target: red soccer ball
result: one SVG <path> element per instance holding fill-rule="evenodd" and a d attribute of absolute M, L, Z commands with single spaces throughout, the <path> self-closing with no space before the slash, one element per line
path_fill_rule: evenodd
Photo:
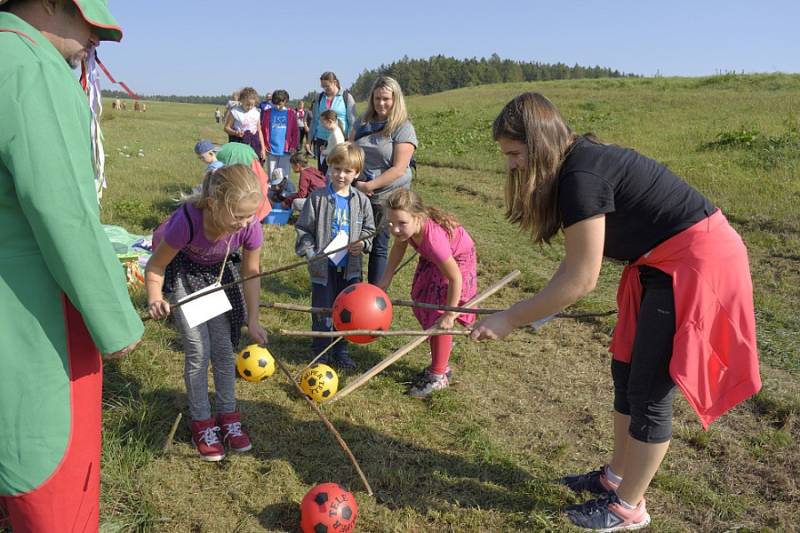
<path fill-rule="evenodd" d="M 393 309 L 391 301 L 384 291 L 374 285 L 367 283 L 358 283 L 345 288 L 335 299 L 332 310 L 332 318 L 334 326 L 337 331 L 344 331 L 356 329 L 363 329 L 387 331 L 391 325 L 393 314 Z M 375 336 L 359 335 L 345 337 L 351 342 L 359 344 L 367 344 L 375 340 Z"/>
<path fill-rule="evenodd" d="M 312 488 L 304 497 L 300 505 L 301 518 L 300 527 L 303 533 L 321 533 L 348 532 L 354 531 L 358 510 L 356 502 L 352 494 L 336 483 L 323 483 Z"/>

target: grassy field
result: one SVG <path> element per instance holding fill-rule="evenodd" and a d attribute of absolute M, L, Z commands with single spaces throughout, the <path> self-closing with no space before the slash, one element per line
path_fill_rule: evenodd
<path fill-rule="evenodd" d="M 422 403 L 403 394 L 410 377 L 429 362 L 424 344 L 351 396 L 323 409 L 350 445 L 375 490 L 375 498 L 366 495 L 346 458 L 315 415 L 279 374 L 260 384 L 237 382 L 237 395 L 255 450 L 212 465 L 196 459 L 185 423 L 179 428 L 171 452 L 160 453 L 171 423 L 186 407 L 179 340 L 168 324 L 148 322 L 143 345 L 128 359 L 106 365 L 101 531 L 218 532 L 297 531 L 301 496 L 317 482 L 336 481 L 352 489 L 359 505 L 358 531 L 568 531 L 559 509 L 578 500 L 554 481 L 563 474 L 593 469 L 607 459 L 612 443 L 608 342 L 614 319 L 553 321 L 538 332 L 518 331 L 505 342 L 477 345 L 457 338 L 453 355 L 454 387 Z M 455 212 L 478 243 L 480 286 L 484 288 L 514 269 L 523 271 L 519 279 L 485 303 L 493 307 L 507 305 L 542 288 L 563 256 L 563 246 L 536 247 L 503 219 L 503 162 L 488 133 L 491 121 L 507 100 L 524 90 L 538 90 L 554 100 L 577 131 L 593 131 L 605 140 L 630 146 L 669 165 L 721 207 L 748 244 L 754 281 L 764 389 L 757 397 L 742 404 L 704 432 L 685 400 L 677 399 L 674 443 L 647 496 L 653 531 L 791 531 L 800 524 L 800 350 L 798 308 L 800 301 L 800 117 L 797 110 L 800 76 L 766 75 L 683 79 L 590 80 L 480 87 L 408 99 L 419 138 L 419 172 L 413 186 L 427 202 Z M 107 110 L 104 119 L 109 185 L 102 207 L 102 221 L 146 234 L 172 210 L 171 199 L 199 181 L 203 167 L 191 151 L 198 137 L 223 142 L 223 133 L 213 120 L 213 106 L 151 103 L 146 113 Z M 300 269 L 263 280 L 264 300 L 310 304 L 308 274 Z M 265 227 L 264 268 L 295 262 L 292 226 Z M 575 306 L 575 310 L 613 310 L 619 265 L 605 264 L 597 291 Z M 272 335 L 270 350 L 296 370 L 307 361 L 310 343 Z M 408 340 L 389 338 L 351 350 L 363 371 Z M 308 327 L 308 316 L 269 309 L 260 316 L 268 330 Z M 394 282 L 389 295 L 406 299 L 413 269 L 407 267 Z M 417 327 L 408 309 L 396 309 L 395 327 Z"/>

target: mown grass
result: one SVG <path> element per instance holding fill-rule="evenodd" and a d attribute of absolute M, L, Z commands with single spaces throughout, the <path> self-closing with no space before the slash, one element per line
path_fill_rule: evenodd
<path fill-rule="evenodd" d="M 560 508 L 578 500 L 553 481 L 565 473 L 593 468 L 606 459 L 611 446 L 609 361 L 607 347 L 614 318 L 581 321 L 555 321 L 536 333 L 520 331 L 503 343 L 473 345 L 458 337 L 453 354 L 454 386 L 423 403 L 402 394 L 411 376 L 429 361 L 424 344 L 346 399 L 323 408 L 356 454 L 376 494 L 368 497 L 341 451 L 321 423 L 279 375 L 261 384 L 237 383 L 237 398 L 255 443 L 253 453 L 230 457 L 220 464 L 204 464 L 194 456 L 186 424 L 180 426 L 170 453 L 160 451 L 176 413 L 185 409 L 180 345 L 170 325 L 148 322 L 144 343 L 130 358 L 106 366 L 102 512 L 103 531 L 296 531 L 299 500 L 313 484 L 333 480 L 353 489 L 360 508 L 359 531 L 564 531 Z M 800 76 L 765 75 L 683 79 L 593 80 L 480 87 L 408 99 L 420 140 L 420 169 L 413 185 L 426 201 L 456 213 L 478 243 L 480 286 L 485 287 L 517 267 L 523 275 L 485 304 L 500 307 L 542 288 L 563 255 L 563 246 L 536 247 L 503 220 L 503 167 L 489 134 L 490 122 L 505 102 L 523 90 L 539 90 L 555 101 L 578 131 L 592 130 L 606 140 L 630 146 L 668 164 L 722 207 L 749 245 L 754 280 L 764 391 L 703 432 L 685 401 L 677 400 L 673 446 L 647 497 L 655 531 L 788 531 L 797 528 L 800 472 L 798 305 L 800 301 L 800 185 L 797 154 L 790 146 L 766 165 L 748 144 L 718 142 L 745 130 L 775 140 L 797 129 L 796 107 Z M 145 114 L 107 110 L 104 123 L 110 187 L 102 204 L 103 220 L 143 234 L 171 211 L 171 199 L 199 181 L 203 166 L 192 154 L 193 142 L 202 137 L 221 143 L 225 138 L 213 119 L 213 106 L 152 103 Z M 309 304 L 308 275 L 300 269 L 263 280 L 264 300 Z M 264 267 L 294 262 L 292 227 L 265 227 Z M 613 308 L 619 265 L 605 264 L 598 289 L 575 307 L 589 311 Z M 306 362 L 310 343 L 272 335 L 270 349 L 296 371 Z M 363 371 L 406 342 L 398 337 L 351 349 Z M 270 310 L 260 316 L 269 330 L 308 327 L 308 316 Z M 407 297 L 413 267 L 406 267 L 389 290 L 393 297 Z M 417 324 L 407 309 L 396 309 L 395 326 L 414 329 Z"/>

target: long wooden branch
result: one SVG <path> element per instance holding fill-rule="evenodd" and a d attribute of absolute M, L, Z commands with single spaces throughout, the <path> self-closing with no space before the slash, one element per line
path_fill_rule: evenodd
<path fill-rule="evenodd" d="M 276 363 L 281 371 L 294 386 L 297 392 L 301 395 L 317 414 L 327 428 L 334 436 L 340 446 L 344 451 L 353 465 L 369 496 L 373 496 L 373 492 L 370 485 L 365 476 L 358 462 L 347 444 L 335 428 L 325 416 L 314 401 L 307 397 L 302 390 L 296 380 L 294 380 L 288 370 L 281 361 L 273 355 Z"/>
<path fill-rule="evenodd" d="M 426 337 L 430 336 L 453 335 L 469 335 L 472 331 L 460 329 L 431 329 L 423 331 L 417 330 L 371 330 L 365 329 L 334 331 L 309 331 L 287 330 L 280 329 L 278 334 L 294 337 L 335 337 L 364 336 L 384 337 L 387 336 L 421 336 Z"/>
<path fill-rule="evenodd" d="M 394 306 L 416 307 L 437 310 L 458 312 L 464 314 L 474 314 L 478 315 L 487 314 L 492 314 L 506 310 L 506 308 L 483 308 L 450 306 L 403 300 L 391 300 Z M 271 308 L 316 314 L 330 314 L 333 309 L 326 307 L 313 307 L 296 304 L 290 304 L 274 302 L 262 301 L 259 306 L 266 308 Z M 615 309 L 597 312 L 560 312 L 555 314 L 553 318 L 583 319 L 608 316 L 618 313 Z"/>
<path fill-rule="evenodd" d="M 345 397 L 368 382 L 373 377 L 383 370 L 408 353 L 424 341 L 427 337 L 418 337 L 399 349 L 366 372 L 348 383 L 348 385 L 331 398 L 328 403 L 337 401 Z M 469 301 L 466 306 L 471 306 L 476 305 L 501 289 L 510 282 L 520 275 L 520 270 L 515 270 Z M 439 320 L 429 329 L 435 332 L 438 328 Z"/>
<path fill-rule="evenodd" d="M 182 301 L 171 306 L 174 309 L 199 298 L 220 290 L 223 290 L 232 286 L 243 283 L 249 280 L 269 276 L 286 271 L 318 261 L 326 259 L 331 255 L 348 249 L 350 245 L 366 240 L 375 236 L 378 232 L 375 232 L 349 243 L 345 246 L 339 248 L 326 253 L 320 253 L 309 259 L 300 261 L 245 277 L 233 282 L 221 285 L 221 286 L 198 295 L 191 296 Z"/>

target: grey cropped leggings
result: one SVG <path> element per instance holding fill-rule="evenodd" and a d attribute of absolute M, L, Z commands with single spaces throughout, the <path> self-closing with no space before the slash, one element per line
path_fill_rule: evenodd
<path fill-rule="evenodd" d="M 204 420 L 211 417 L 211 408 L 208 395 L 208 366 L 211 361 L 214 380 L 215 394 L 215 404 L 217 413 L 228 413 L 236 410 L 235 387 L 235 358 L 231 341 L 230 324 L 227 314 L 223 314 L 193 328 L 189 327 L 182 313 L 177 309 L 173 315 L 178 330 L 181 335 L 185 357 L 184 376 L 187 392 L 189 409 L 192 420 Z M 181 277 L 177 275 L 174 290 L 175 301 L 186 296 L 187 292 Z"/>

